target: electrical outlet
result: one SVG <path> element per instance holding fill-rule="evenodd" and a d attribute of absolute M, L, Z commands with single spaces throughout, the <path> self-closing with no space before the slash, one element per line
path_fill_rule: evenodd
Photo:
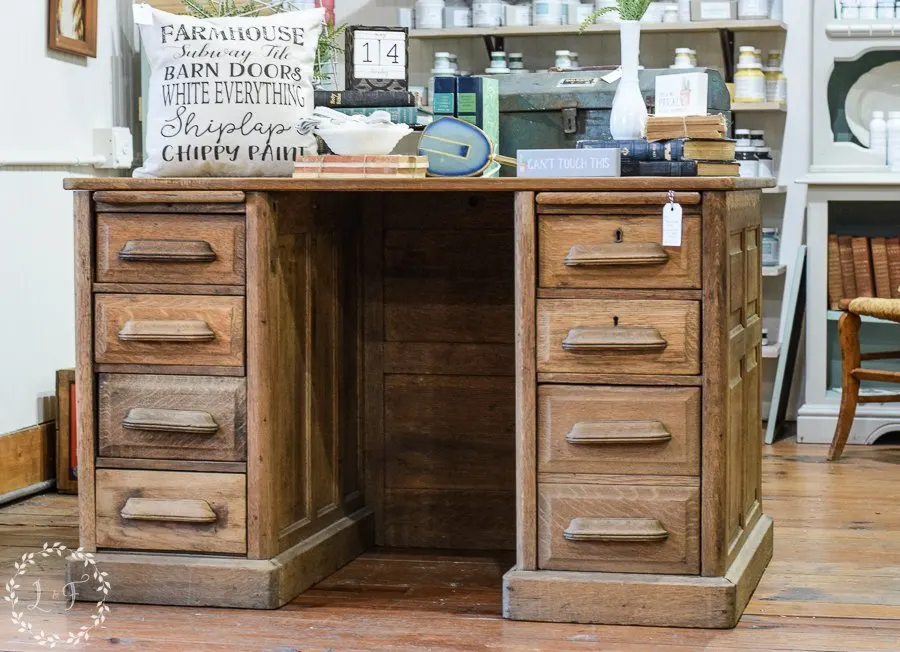
<path fill-rule="evenodd" d="M 118 127 L 94 129 L 94 154 L 99 157 L 103 157 L 104 161 L 96 164 L 95 167 L 100 168 L 129 169 L 133 166 L 134 158 L 132 134 L 128 128 Z"/>

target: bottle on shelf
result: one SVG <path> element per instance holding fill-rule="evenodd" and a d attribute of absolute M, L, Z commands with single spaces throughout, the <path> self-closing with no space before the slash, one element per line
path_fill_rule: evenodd
<path fill-rule="evenodd" d="M 691 0 L 678 0 L 678 18 L 680 22 L 691 22 Z"/>
<path fill-rule="evenodd" d="M 763 266 L 776 266 L 779 264 L 780 250 L 780 236 L 778 227 L 763 227 L 761 230 L 761 261 Z"/>
<path fill-rule="evenodd" d="M 691 58 L 691 52 L 690 48 L 676 48 L 673 68 L 693 68 L 694 64 Z"/>
<path fill-rule="evenodd" d="M 880 154 L 881 163 L 886 165 L 887 157 L 887 147 L 888 139 L 887 124 L 883 111 L 873 111 L 869 126 L 869 149 Z"/>
<path fill-rule="evenodd" d="M 739 103 L 744 102 L 761 102 L 765 101 L 766 95 L 766 80 L 762 70 L 762 66 L 758 63 L 739 63 L 737 66 L 737 71 L 734 77 L 735 88 L 734 97 L 734 101 Z"/>
<path fill-rule="evenodd" d="M 557 50 L 555 53 L 555 68 L 558 70 L 567 70 L 572 69 L 572 65 L 571 54 L 569 50 Z"/>
<path fill-rule="evenodd" d="M 490 53 L 490 63 L 489 67 L 485 69 L 485 74 L 506 74 L 510 73 L 510 69 L 507 63 L 506 53 L 502 51 L 494 51 Z"/>
<path fill-rule="evenodd" d="M 561 24 L 562 8 L 562 4 L 560 0 L 533 0 L 533 18 L 532 23 L 536 26 L 556 26 Z"/>
<path fill-rule="evenodd" d="M 892 172 L 900 172 L 900 111 L 891 111 L 888 113 L 887 128 L 887 162 Z"/>
<path fill-rule="evenodd" d="M 739 0 L 738 5 L 738 19 L 764 19 L 769 17 L 769 11 L 768 0 Z"/>
<path fill-rule="evenodd" d="M 477 0 L 473 3 L 472 10 L 474 27 L 488 28 L 499 27 L 501 24 L 503 6 L 500 0 Z"/>
<path fill-rule="evenodd" d="M 416 0 L 414 15 L 416 28 L 423 29 L 441 29 L 443 26 L 443 16 L 445 5 L 444 0 Z"/>

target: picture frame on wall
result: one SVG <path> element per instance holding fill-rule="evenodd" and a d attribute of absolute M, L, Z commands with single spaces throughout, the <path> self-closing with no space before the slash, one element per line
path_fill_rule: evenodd
<path fill-rule="evenodd" d="M 89 57 L 96 57 L 97 21 L 97 12 L 98 0 L 49 0 L 48 25 L 48 48 L 56 50 Z"/>
<path fill-rule="evenodd" d="M 77 493 L 78 489 L 77 476 L 77 417 L 75 385 L 75 369 L 63 369 L 56 372 L 56 404 L 57 426 L 56 451 L 56 467 L 57 489 L 60 493 Z"/>

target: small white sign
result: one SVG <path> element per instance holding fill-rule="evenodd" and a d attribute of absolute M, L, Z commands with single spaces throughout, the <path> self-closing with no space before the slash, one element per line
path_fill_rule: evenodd
<path fill-rule="evenodd" d="M 361 79 L 406 79 L 406 34 L 398 31 L 357 30 L 353 34 L 354 39 L 353 52 L 354 77 Z"/>
<path fill-rule="evenodd" d="M 620 151 L 617 147 L 603 149 L 557 149 L 517 150 L 517 177 L 543 178 L 576 177 L 615 177 L 620 175 Z"/>
<path fill-rule="evenodd" d="M 677 203 L 668 203 L 663 207 L 662 236 L 662 246 L 680 247 L 682 235 L 682 207 Z"/>
<path fill-rule="evenodd" d="M 706 73 L 681 73 L 683 74 L 657 75 L 655 82 L 655 107 L 654 114 L 658 116 L 674 116 L 707 115 L 708 93 L 708 77 Z"/>

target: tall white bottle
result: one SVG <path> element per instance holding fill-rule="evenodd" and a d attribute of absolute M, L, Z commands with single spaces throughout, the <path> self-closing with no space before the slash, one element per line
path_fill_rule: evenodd
<path fill-rule="evenodd" d="M 887 127 L 887 163 L 892 172 L 900 172 L 900 111 L 890 111 L 888 114 Z"/>
<path fill-rule="evenodd" d="M 873 111 L 869 126 L 869 149 L 874 152 L 879 152 L 882 164 L 886 163 L 888 154 L 888 137 L 887 124 L 883 111 Z M 900 141 L 897 145 L 900 146 Z"/>

